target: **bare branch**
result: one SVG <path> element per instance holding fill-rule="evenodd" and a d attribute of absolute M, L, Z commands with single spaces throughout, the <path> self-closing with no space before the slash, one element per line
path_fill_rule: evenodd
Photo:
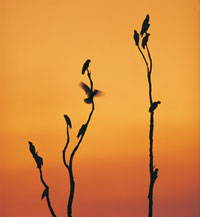
<path fill-rule="evenodd" d="M 44 180 L 42 172 L 43 161 L 41 157 L 39 156 L 38 155 L 33 144 L 29 140 L 29 149 L 37 165 L 38 170 L 39 168 L 40 175 L 40 179 L 42 183 L 45 188 L 43 193 L 42 196 L 42 200 L 45 196 L 46 198 L 48 207 L 50 211 L 52 216 L 55 217 L 56 217 L 56 216 L 51 204 L 49 194 L 49 187 Z"/>

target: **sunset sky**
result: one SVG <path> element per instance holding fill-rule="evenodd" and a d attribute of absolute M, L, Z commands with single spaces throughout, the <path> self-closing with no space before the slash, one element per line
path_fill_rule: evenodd
<path fill-rule="evenodd" d="M 148 44 L 153 61 L 152 81 L 153 85 L 153 101 L 162 101 L 155 113 L 154 150 L 154 162 L 159 171 L 154 191 L 154 217 L 200 217 L 200 211 L 200 60 L 200 0 L 170 0 L 166 1 L 130 0 L 119 1 L 113 0 L 94 1 L 90 0 L 81 1 L 57 0 L 2 0 L 0 4 L 0 51 L 0 100 L 1 104 L 0 121 L 0 141 L 1 149 L 0 172 L 0 217 L 49 217 L 50 213 L 45 200 L 40 200 L 44 189 L 39 178 L 39 172 L 29 150 L 28 141 L 32 141 L 44 162 L 43 171 L 45 180 L 50 187 L 50 197 L 55 211 L 58 217 L 67 216 L 67 204 L 69 189 L 69 177 L 62 161 L 62 153 L 66 140 L 66 125 L 63 115 L 66 114 L 71 118 L 72 124 L 70 148 L 68 154 L 77 143 L 76 135 L 82 124 L 86 122 L 92 106 L 82 102 L 86 95 L 79 85 L 81 80 L 89 85 L 87 75 L 81 75 L 82 66 L 86 59 L 91 59 L 90 67 L 95 88 L 104 91 L 103 97 L 95 98 L 95 110 L 82 143 L 75 157 L 73 166 L 76 185 L 72 217 L 148 217 L 148 198 L 149 172 L 148 168 L 149 152 L 149 112 L 148 85 L 145 64 L 133 40 L 134 29 L 140 31 L 142 23 L 148 13 L 150 17 L 150 36 Z"/>

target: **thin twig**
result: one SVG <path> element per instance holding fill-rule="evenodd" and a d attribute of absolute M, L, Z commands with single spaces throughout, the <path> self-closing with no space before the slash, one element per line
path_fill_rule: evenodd
<path fill-rule="evenodd" d="M 68 203 L 68 208 L 67 213 L 68 211 L 68 217 L 72 217 L 72 206 L 74 195 L 75 187 L 75 183 L 73 173 L 72 165 L 75 154 L 79 147 L 82 141 L 89 123 L 91 119 L 92 115 L 94 111 L 94 102 L 92 98 L 92 109 L 90 113 L 87 121 L 85 125 L 86 125 L 86 128 L 84 132 L 81 136 L 77 144 L 73 150 L 70 156 L 69 163 L 68 165 L 66 162 L 65 153 L 69 143 L 69 137 L 68 128 L 68 124 L 67 127 L 67 141 L 64 149 L 63 150 L 63 160 L 64 164 L 68 170 L 69 174 L 70 182 L 70 191 Z M 93 83 L 91 77 L 91 72 L 87 69 L 88 74 L 87 74 L 90 81 L 90 87 L 91 91 L 93 91 Z"/>
<path fill-rule="evenodd" d="M 51 204 L 49 194 L 49 187 L 44 180 L 42 172 L 42 170 L 43 169 L 39 168 L 40 174 L 40 179 L 42 183 L 47 191 L 45 196 L 47 201 L 47 204 L 52 216 L 55 217 L 56 217 L 56 216 Z"/>
<path fill-rule="evenodd" d="M 65 146 L 63 150 L 63 162 L 67 169 L 69 169 L 69 166 L 66 161 L 66 151 L 70 140 L 69 135 L 69 127 L 67 123 L 67 141 Z"/>
<path fill-rule="evenodd" d="M 148 63 L 139 45 L 137 45 L 138 48 L 144 60 L 147 67 L 147 72 L 149 72 L 149 68 Z"/>

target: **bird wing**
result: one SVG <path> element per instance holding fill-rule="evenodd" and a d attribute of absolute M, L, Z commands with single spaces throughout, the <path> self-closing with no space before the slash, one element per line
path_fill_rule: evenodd
<path fill-rule="evenodd" d="M 85 91 L 88 96 L 91 94 L 91 90 L 90 89 L 85 83 L 81 82 L 80 83 L 80 87 Z"/>
<path fill-rule="evenodd" d="M 91 104 L 93 99 L 92 97 L 87 97 L 89 98 L 84 99 L 84 102 L 87 104 Z"/>
<path fill-rule="evenodd" d="M 98 90 L 95 89 L 93 92 L 93 96 L 100 96 L 104 93 L 102 91 Z"/>

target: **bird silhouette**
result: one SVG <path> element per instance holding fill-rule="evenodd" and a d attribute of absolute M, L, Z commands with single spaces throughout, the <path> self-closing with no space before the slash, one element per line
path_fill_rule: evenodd
<path fill-rule="evenodd" d="M 29 141 L 29 149 L 32 155 L 35 156 L 36 154 L 35 148 L 33 144 L 31 144 L 33 143 Z"/>
<path fill-rule="evenodd" d="M 89 59 L 87 60 L 86 61 L 83 66 L 82 69 L 82 73 L 83 75 L 88 68 L 89 66 L 89 63 L 92 61 Z"/>
<path fill-rule="evenodd" d="M 41 169 L 42 165 L 43 165 L 43 161 L 42 157 L 41 157 L 36 154 L 34 157 L 35 160 L 38 168 Z"/>
<path fill-rule="evenodd" d="M 143 20 L 142 28 L 140 34 L 142 37 L 144 33 L 146 33 L 150 25 L 149 22 L 149 16 L 147 13 L 147 15 L 144 21 Z"/>
<path fill-rule="evenodd" d="M 155 101 L 157 102 L 153 102 L 150 107 L 149 110 L 149 112 L 153 112 L 157 107 L 159 103 L 160 104 L 162 103 L 159 101 Z"/>
<path fill-rule="evenodd" d="M 71 128 L 72 128 L 72 126 L 70 118 L 66 115 L 64 115 L 64 117 L 68 126 Z"/>
<path fill-rule="evenodd" d="M 80 81 L 80 85 L 83 90 L 84 90 L 88 97 L 84 99 L 84 102 L 87 104 L 91 104 L 93 102 L 93 98 L 94 96 L 98 96 L 102 94 L 103 93 L 99 90 L 96 90 L 96 88 L 93 92 L 85 83 L 81 82 Z"/>
<path fill-rule="evenodd" d="M 140 45 L 139 44 L 139 35 L 135 29 L 134 32 L 134 38 L 136 46 Z"/>
<path fill-rule="evenodd" d="M 150 35 L 151 34 L 147 33 L 146 34 L 142 41 L 142 46 L 144 50 L 146 45 L 147 45 L 148 39 Z"/>
<path fill-rule="evenodd" d="M 153 172 L 153 180 L 155 181 L 156 180 L 158 176 L 157 177 L 158 172 L 158 168 L 156 168 Z"/>
<path fill-rule="evenodd" d="M 80 127 L 79 131 L 77 135 L 77 139 L 78 138 L 85 133 L 87 126 L 87 124 L 83 124 L 81 128 Z"/>

